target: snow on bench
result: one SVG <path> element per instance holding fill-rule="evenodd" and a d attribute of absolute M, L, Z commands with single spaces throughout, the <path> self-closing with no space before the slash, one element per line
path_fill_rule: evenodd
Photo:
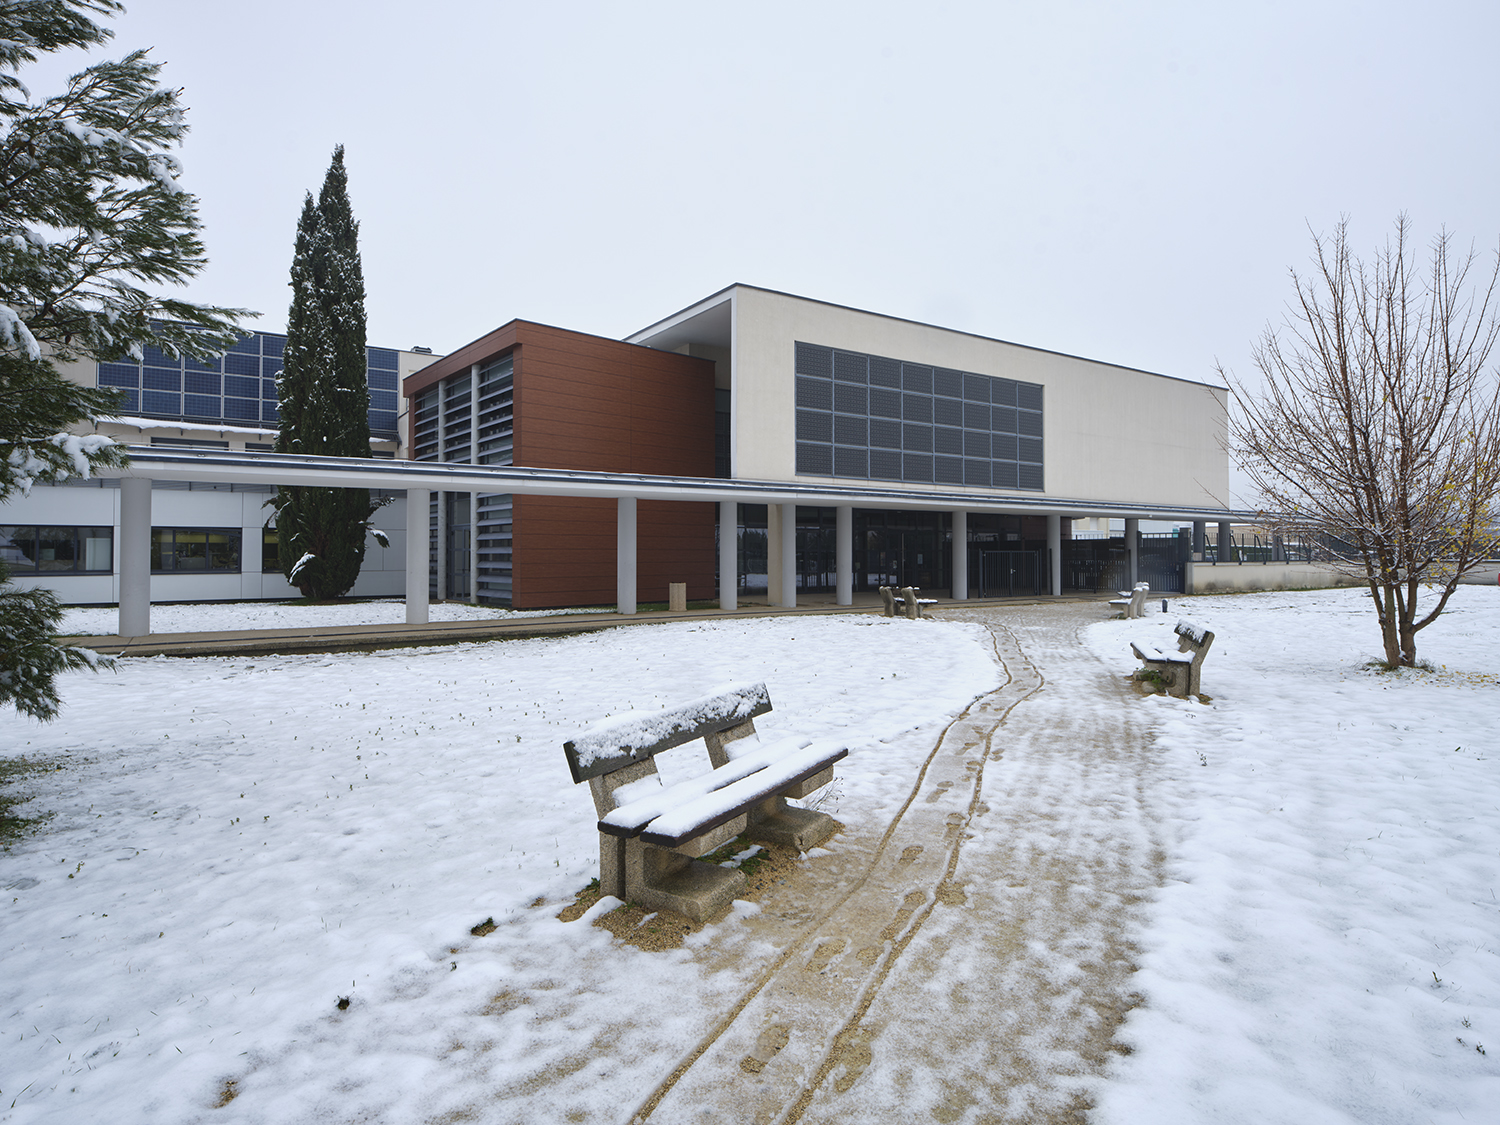
<path fill-rule="evenodd" d="M 742 873 L 696 860 L 745 832 L 756 840 L 788 844 L 804 851 L 825 840 L 837 827 L 828 815 L 786 804 L 788 798 L 803 798 L 832 781 L 832 765 L 848 755 L 844 745 L 789 737 L 761 744 L 752 720 L 772 709 L 765 684 L 734 684 L 687 704 L 648 713 L 632 713 L 603 720 L 563 746 L 575 783 L 589 782 L 599 820 L 601 892 L 653 909 L 671 909 L 701 922 L 727 905 L 745 881 Z M 662 784 L 653 759 L 655 754 L 702 738 L 707 749 L 712 771 L 668 787 Z"/>
<path fill-rule="evenodd" d="M 1200 694 L 1202 664 L 1214 639 L 1214 634 L 1201 625 L 1181 619 L 1174 630 L 1178 638 L 1179 652 L 1168 652 L 1156 647 L 1142 647 L 1132 641 L 1131 649 L 1144 666 L 1133 675 L 1135 683 L 1153 692 L 1160 691 L 1182 698 Z"/>
<path fill-rule="evenodd" d="M 1131 591 L 1120 591 L 1120 598 L 1111 600 L 1108 604 L 1122 611 L 1122 616 L 1127 619 L 1136 619 L 1144 616 L 1144 603 L 1150 588 L 1148 583 L 1140 582 L 1135 584 Z"/>

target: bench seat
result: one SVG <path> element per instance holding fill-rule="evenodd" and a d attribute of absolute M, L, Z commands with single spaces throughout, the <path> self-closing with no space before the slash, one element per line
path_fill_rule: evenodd
<path fill-rule="evenodd" d="M 803 739 L 783 739 L 741 756 L 716 769 L 622 804 L 598 822 L 599 831 L 622 838 L 641 837 L 644 842 L 672 849 L 727 822 L 794 785 L 816 776 L 847 756 L 847 748 L 825 743 L 815 744 Z"/>
<path fill-rule="evenodd" d="M 1134 653 L 1139 660 L 1150 662 L 1164 662 L 1178 664 L 1192 664 L 1197 655 L 1193 653 L 1175 652 L 1168 652 L 1156 647 L 1143 648 L 1132 642 L 1131 646 Z"/>

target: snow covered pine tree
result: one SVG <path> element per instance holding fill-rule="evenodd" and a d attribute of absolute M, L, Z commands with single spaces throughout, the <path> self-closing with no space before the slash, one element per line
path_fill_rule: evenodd
<path fill-rule="evenodd" d="M 358 229 L 349 204 L 343 146 L 337 147 L 317 202 L 308 194 L 298 225 L 290 283 L 293 288 L 282 373 L 278 381 L 280 426 L 275 447 L 276 453 L 369 457 L 366 321 Z M 363 561 L 367 532 L 386 546 L 385 534 L 372 528 L 368 520 L 379 505 L 371 502 L 369 490 L 284 486 L 269 504 L 274 508 L 280 555 L 289 581 L 310 599 L 342 597 L 355 583 Z"/>
<path fill-rule="evenodd" d="M 178 185 L 179 163 L 170 153 L 186 131 L 176 91 L 157 87 L 158 66 L 136 51 L 119 61 L 95 63 L 70 78 L 63 94 L 35 101 L 18 76 L 21 67 L 54 50 L 98 47 L 113 35 L 91 18 L 121 10 L 117 0 L 10 0 L 0 4 L 0 499 L 43 482 L 88 475 L 93 468 L 124 463 L 122 451 L 99 435 L 67 432 L 119 408 L 114 392 L 81 387 L 60 377 L 51 363 L 83 357 L 106 360 L 138 352 L 143 342 L 196 355 L 219 355 L 238 337 L 233 319 L 243 312 L 150 296 L 137 283 L 182 283 L 205 265 L 195 199 Z M 52 643 L 62 609 L 50 591 L 14 589 L 0 557 L 0 703 L 42 720 L 54 718 L 60 705 L 54 677 L 63 670 L 90 666 L 89 653 Z"/>

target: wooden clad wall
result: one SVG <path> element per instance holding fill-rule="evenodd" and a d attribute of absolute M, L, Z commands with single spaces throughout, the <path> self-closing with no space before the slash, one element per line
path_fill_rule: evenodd
<path fill-rule="evenodd" d="M 708 361 L 519 321 L 515 327 L 515 441 L 513 463 L 519 466 L 707 477 L 714 474 L 714 365 Z M 527 608 L 614 603 L 616 596 L 616 503 L 612 500 L 517 496 L 514 509 L 513 607 Z M 668 582 L 686 582 L 691 600 L 715 597 L 714 504 L 642 501 L 638 506 L 638 596 L 642 602 L 667 601 Z"/>

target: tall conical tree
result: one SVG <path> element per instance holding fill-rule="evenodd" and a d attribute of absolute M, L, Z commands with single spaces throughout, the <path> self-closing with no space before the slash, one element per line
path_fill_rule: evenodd
<path fill-rule="evenodd" d="M 364 288 L 358 244 L 358 227 L 349 205 L 343 146 L 337 147 L 317 202 L 308 194 L 299 220 L 290 283 L 293 289 L 282 372 L 278 384 L 280 427 L 275 447 L 277 453 L 369 457 L 369 439 Z M 366 489 L 282 487 L 270 504 L 275 508 L 280 555 L 289 579 L 305 597 L 321 599 L 341 596 L 353 586 L 363 561 L 370 514 L 376 509 Z"/>

